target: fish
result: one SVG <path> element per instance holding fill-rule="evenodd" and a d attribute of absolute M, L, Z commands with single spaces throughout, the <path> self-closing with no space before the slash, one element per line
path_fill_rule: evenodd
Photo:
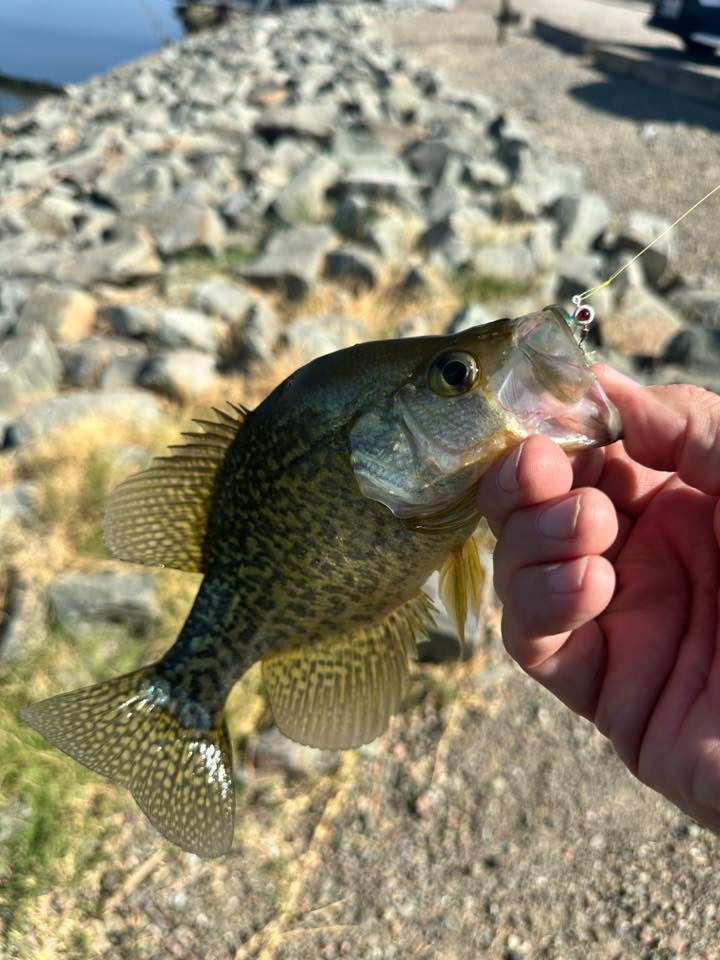
<path fill-rule="evenodd" d="M 50 743 L 89 768 L 128 790 L 155 828 L 171 842 L 201 857 L 217 857 L 232 849 L 235 810 L 231 747 L 223 708 L 232 686 L 259 660 L 265 692 L 277 727 L 293 741 L 325 749 L 351 749 L 379 737 L 400 707 L 417 645 L 432 623 L 433 606 L 421 588 L 434 571 L 440 571 L 440 596 L 462 635 L 468 614 L 477 612 L 482 572 L 473 535 L 479 520 L 474 487 L 489 465 L 532 433 L 548 436 L 568 452 L 610 443 L 621 436 L 620 417 L 597 380 L 568 314 L 551 307 L 516 318 L 505 318 L 450 335 L 366 342 L 320 357 L 294 372 L 251 411 L 233 403 L 215 413 L 145 470 L 122 482 L 110 496 L 104 519 L 104 538 L 111 554 L 126 561 L 203 573 L 196 599 L 173 645 L 158 661 L 115 679 L 26 706 L 21 717 Z"/>

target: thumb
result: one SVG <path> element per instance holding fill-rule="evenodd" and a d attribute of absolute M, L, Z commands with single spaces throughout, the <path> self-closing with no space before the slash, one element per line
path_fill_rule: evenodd
<path fill-rule="evenodd" d="M 676 472 L 685 483 L 711 495 L 720 495 L 720 396 L 693 385 L 676 385 L 643 387 L 609 367 L 600 365 L 595 371 L 603 387 L 620 412 L 623 426 L 623 443 L 628 454 L 636 461 L 656 470 Z"/>

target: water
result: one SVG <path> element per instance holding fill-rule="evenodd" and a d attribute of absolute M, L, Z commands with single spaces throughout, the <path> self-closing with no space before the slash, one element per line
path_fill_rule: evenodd
<path fill-rule="evenodd" d="M 0 74 L 20 80 L 57 86 L 81 81 L 157 49 L 165 42 L 179 39 L 184 31 L 175 16 L 172 0 L 29 0 L 0 0 Z M 39 95 L 7 87 L 0 82 L 0 113 L 14 112 L 29 105 Z"/>

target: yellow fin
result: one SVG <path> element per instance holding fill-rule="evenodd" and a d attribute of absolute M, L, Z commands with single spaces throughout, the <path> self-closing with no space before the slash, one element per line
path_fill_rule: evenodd
<path fill-rule="evenodd" d="M 132 476 L 119 485 L 111 495 L 105 515 L 103 528 L 105 543 L 114 557 L 132 562 L 162 566 L 187 571 L 203 571 L 203 543 L 206 530 L 208 511 L 217 472 L 247 413 L 243 408 L 231 404 L 235 416 L 216 410 L 217 421 L 196 420 L 202 431 L 183 434 L 188 443 L 171 447 L 171 456 L 156 458 L 150 468 Z"/>
<path fill-rule="evenodd" d="M 439 573 L 439 594 L 444 606 L 453 621 L 463 644 L 465 639 L 465 626 L 468 614 L 479 616 L 484 573 L 480 562 L 476 540 L 471 535 L 462 546 L 454 549 L 445 561 Z"/>
<path fill-rule="evenodd" d="M 94 771 L 127 788 L 155 827 L 170 841 L 202 857 L 214 857 L 227 852 L 233 839 L 234 805 L 230 743 L 223 719 L 213 721 L 202 708 L 189 701 L 180 710 L 173 710 L 153 665 L 104 683 L 60 695 L 25 707 L 20 716 L 50 743 Z"/>
<path fill-rule="evenodd" d="M 432 605 L 423 593 L 395 610 L 384 622 L 338 637 L 328 638 L 317 643 L 266 656 L 262 661 L 263 679 L 277 727 L 287 736 L 298 743 L 325 749 L 346 749 L 369 742 L 384 732 L 391 717 L 400 707 L 409 671 L 408 656 L 414 656 L 416 640 L 432 620 Z"/>

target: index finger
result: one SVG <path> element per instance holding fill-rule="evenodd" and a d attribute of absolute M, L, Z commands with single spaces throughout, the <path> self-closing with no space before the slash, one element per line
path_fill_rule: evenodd
<path fill-rule="evenodd" d="M 540 503 L 568 492 L 573 486 L 573 470 L 567 457 L 553 441 L 545 437 L 531 435 L 485 473 L 478 486 L 476 502 L 479 510 L 487 519 L 493 532 L 497 535 L 510 515 L 516 510 Z"/>
<path fill-rule="evenodd" d="M 699 387 L 684 385 L 642 387 L 608 367 L 598 367 L 596 372 L 605 390 L 620 412 L 624 430 L 623 444 L 629 456 L 639 463 L 654 470 L 676 472 L 684 482 L 708 494 L 720 496 L 720 397 Z"/>

